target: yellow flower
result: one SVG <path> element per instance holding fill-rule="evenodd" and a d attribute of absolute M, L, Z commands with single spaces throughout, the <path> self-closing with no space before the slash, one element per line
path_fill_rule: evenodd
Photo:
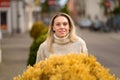
<path fill-rule="evenodd" d="M 28 66 L 27 70 L 21 75 L 18 76 L 13 78 L 13 80 L 120 80 L 119 78 L 115 78 L 115 75 L 113 75 L 109 73 L 109 69 L 106 68 L 99 63 L 93 55 L 84 54 L 80 53 L 82 54 L 69 53 L 69 54 L 57 56 L 56 55 L 52 55 L 47 59 L 39 62 L 32 67 L 33 66 Z"/>

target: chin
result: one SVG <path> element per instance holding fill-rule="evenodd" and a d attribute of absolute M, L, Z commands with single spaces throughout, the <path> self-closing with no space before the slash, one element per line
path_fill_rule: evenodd
<path fill-rule="evenodd" d="M 59 37 L 62 38 L 68 35 L 66 34 L 60 34 Z"/>
<path fill-rule="evenodd" d="M 60 37 L 62 38 L 66 36 L 67 35 L 61 35 Z"/>

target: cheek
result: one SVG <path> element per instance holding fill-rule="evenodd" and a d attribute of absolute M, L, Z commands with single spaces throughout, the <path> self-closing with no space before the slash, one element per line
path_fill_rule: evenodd
<path fill-rule="evenodd" d="M 69 27 L 67 29 L 70 33 L 70 27 Z"/>
<path fill-rule="evenodd" d="M 53 28 L 54 32 L 56 29 L 56 27 L 54 25 Z"/>
<path fill-rule="evenodd" d="M 57 27 L 53 26 L 53 31 L 57 31 Z"/>

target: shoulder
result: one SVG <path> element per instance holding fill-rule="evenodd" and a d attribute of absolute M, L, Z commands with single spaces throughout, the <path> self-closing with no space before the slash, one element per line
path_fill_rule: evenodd
<path fill-rule="evenodd" d="M 88 53 L 88 49 L 87 48 L 86 43 L 80 36 L 78 39 L 78 44 L 80 44 L 82 48 L 81 52 L 84 53 Z"/>
<path fill-rule="evenodd" d="M 42 49 L 47 47 L 47 42 L 45 40 L 42 44 L 41 42 L 39 49 Z"/>
<path fill-rule="evenodd" d="M 77 42 L 80 44 L 84 44 L 82 45 L 86 44 L 84 40 L 80 37 L 77 37 Z"/>
<path fill-rule="evenodd" d="M 78 45 L 82 46 L 86 45 L 85 41 L 80 37 L 78 36 L 76 36 L 76 39 L 72 42 Z"/>

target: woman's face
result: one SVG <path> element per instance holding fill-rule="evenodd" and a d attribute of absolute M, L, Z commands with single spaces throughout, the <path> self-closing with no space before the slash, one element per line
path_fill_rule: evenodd
<path fill-rule="evenodd" d="M 53 29 L 55 32 L 56 36 L 61 37 L 61 38 L 66 36 L 69 32 L 70 28 L 69 23 L 67 18 L 63 16 L 59 16 L 54 19 Z"/>

